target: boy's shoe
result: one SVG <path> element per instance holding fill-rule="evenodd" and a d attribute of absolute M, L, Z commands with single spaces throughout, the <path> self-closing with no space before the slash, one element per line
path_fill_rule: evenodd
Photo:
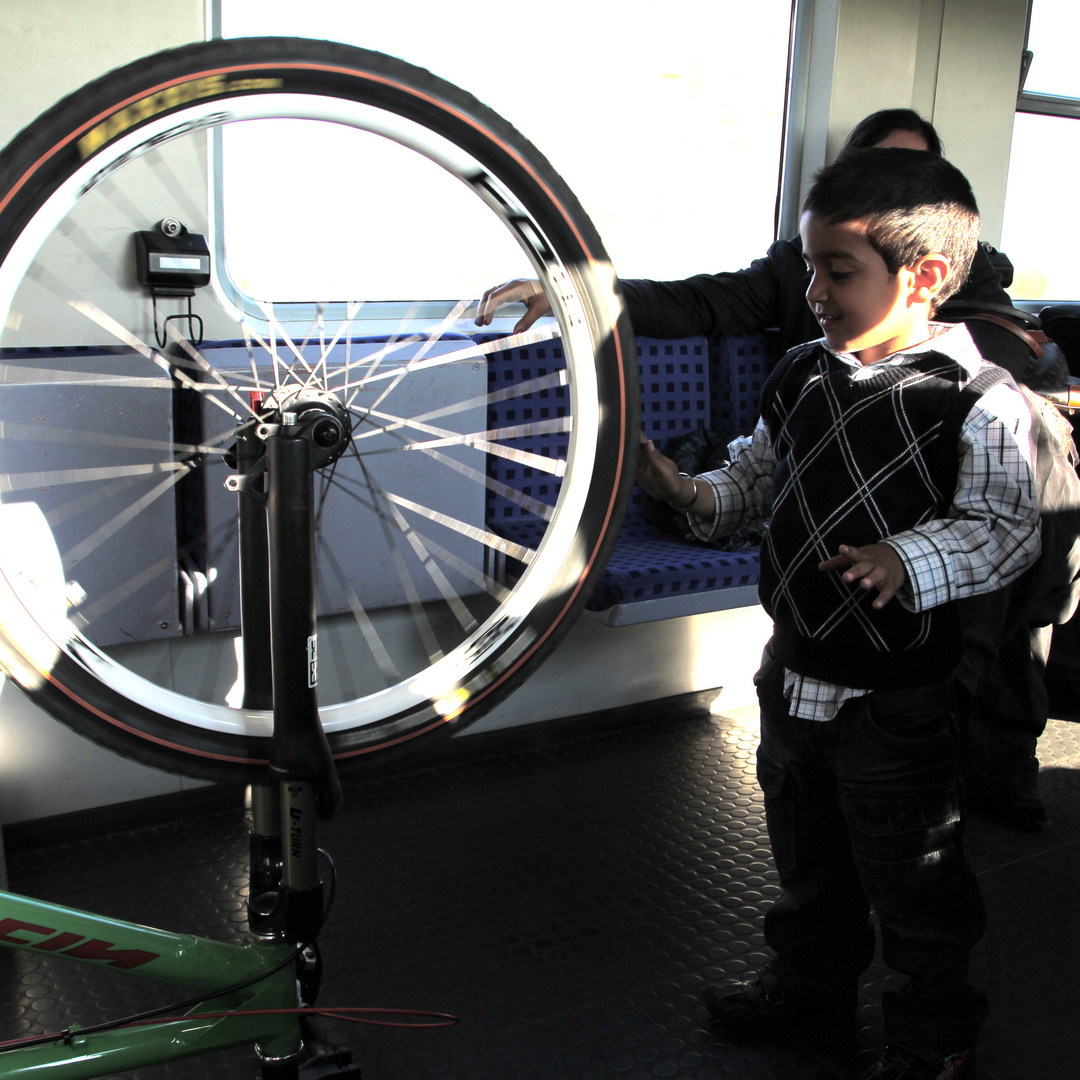
<path fill-rule="evenodd" d="M 921 1050 L 896 1044 L 886 1044 L 880 1059 L 860 1080 L 962 1080 L 975 1078 L 975 1050 L 969 1049 L 943 1056 L 929 1050 Z"/>
<path fill-rule="evenodd" d="M 964 776 L 966 807 L 972 814 L 1016 830 L 1028 832 L 1041 832 L 1051 829 L 1050 817 L 1038 793 L 1039 760 L 1032 755 L 1006 769 L 985 767 L 981 770 L 974 768 Z"/>
<path fill-rule="evenodd" d="M 1016 788 L 1002 788 L 988 793 L 970 795 L 967 800 L 967 808 L 975 815 L 1016 830 L 1026 832 L 1043 832 L 1051 829 L 1051 820 L 1045 807 L 1036 791 Z"/>
<path fill-rule="evenodd" d="M 717 987 L 709 986 L 703 993 L 703 1003 L 715 1020 L 731 1026 L 761 1028 L 792 1025 L 809 1022 L 830 1024 L 850 1022 L 855 1014 L 857 991 L 853 982 L 848 993 L 822 993 L 820 988 L 792 988 L 782 985 L 775 972 L 766 967 L 757 972 L 751 980 Z"/>

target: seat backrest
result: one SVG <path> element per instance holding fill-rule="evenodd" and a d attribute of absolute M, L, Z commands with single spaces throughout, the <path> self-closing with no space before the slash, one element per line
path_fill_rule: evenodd
<path fill-rule="evenodd" d="M 638 337 L 637 350 L 641 388 L 641 408 L 642 430 L 662 451 L 672 439 L 689 434 L 700 427 L 710 426 L 710 367 L 708 341 L 703 337 L 669 340 Z M 634 486 L 627 514 L 627 525 L 648 519 L 649 498 L 639 486 Z"/>
<path fill-rule="evenodd" d="M 561 341 L 554 340 L 538 344 L 502 350 L 488 355 L 488 429 L 492 431 L 566 415 L 569 410 L 569 387 L 561 385 L 522 395 L 500 397 L 500 393 L 518 384 L 542 377 L 566 366 Z M 490 452 L 487 456 L 487 476 L 495 483 L 513 488 L 524 496 L 551 505 L 555 505 L 561 482 L 559 478 L 543 470 Z M 514 439 L 498 438 L 500 444 L 552 459 L 566 458 L 569 432 L 538 432 Z M 489 487 L 486 496 L 486 520 L 493 527 L 536 522 L 536 516 L 524 506 Z M 500 335 L 479 335 L 477 341 L 490 341 Z"/>
<path fill-rule="evenodd" d="M 778 335 L 767 332 L 726 336 L 712 342 L 710 358 L 712 425 L 715 429 L 732 435 L 751 434 L 760 415 L 760 397 L 764 382 L 780 354 Z"/>

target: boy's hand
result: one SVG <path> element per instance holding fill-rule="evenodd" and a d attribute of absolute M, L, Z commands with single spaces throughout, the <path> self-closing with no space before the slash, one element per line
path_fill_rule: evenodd
<path fill-rule="evenodd" d="M 662 454 L 643 432 L 640 437 L 640 452 L 637 469 L 637 480 L 650 496 L 664 502 L 684 503 L 687 499 L 689 483 L 680 473 L 677 464 L 671 459 Z"/>
<path fill-rule="evenodd" d="M 906 579 L 904 564 L 897 551 L 887 543 L 876 543 L 862 547 L 840 546 L 838 555 L 819 564 L 819 570 L 826 572 L 847 568 L 842 577 L 846 583 L 859 582 L 860 587 L 867 590 L 876 588 L 879 594 L 871 605 L 876 609 L 882 609 L 903 585 Z"/>

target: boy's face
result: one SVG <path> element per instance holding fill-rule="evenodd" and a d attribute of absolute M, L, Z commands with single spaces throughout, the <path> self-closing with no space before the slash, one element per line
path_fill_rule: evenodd
<path fill-rule="evenodd" d="M 907 267 L 891 274 L 882 256 L 870 245 L 865 228 L 859 221 L 831 224 L 809 211 L 802 218 L 803 255 L 813 275 L 806 296 L 831 349 L 855 354 L 862 364 L 870 364 L 927 339 L 930 307 L 917 290 L 915 271 Z"/>

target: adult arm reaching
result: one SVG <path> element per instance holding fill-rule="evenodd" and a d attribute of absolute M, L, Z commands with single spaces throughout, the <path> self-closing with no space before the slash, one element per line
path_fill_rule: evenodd
<path fill-rule="evenodd" d="M 514 327 L 513 333 L 521 333 L 528 329 L 541 317 L 551 313 L 551 304 L 537 279 L 513 279 L 485 291 L 479 302 L 475 324 L 482 327 L 490 325 L 495 315 L 497 308 L 504 304 L 515 302 L 525 303 L 526 312 Z"/>

